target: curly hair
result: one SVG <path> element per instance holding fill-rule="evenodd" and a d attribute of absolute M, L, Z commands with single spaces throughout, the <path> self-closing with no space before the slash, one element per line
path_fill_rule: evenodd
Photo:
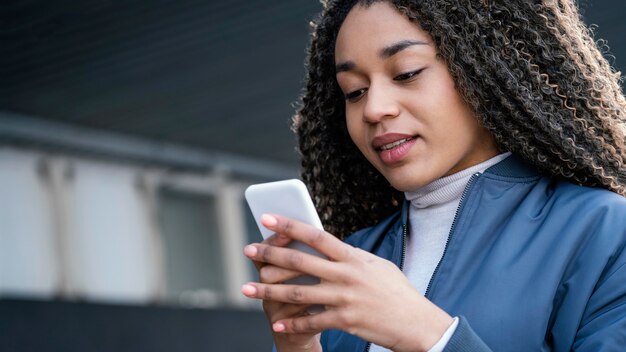
<path fill-rule="evenodd" d="M 422 0 L 418 1 L 360 0 L 321 0 L 325 8 L 313 23 L 312 41 L 308 49 L 306 85 L 292 125 L 299 138 L 299 150 L 302 156 L 302 177 L 309 188 L 326 229 L 341 238 L 358 229 L 373 225 L 398 210 L 404 195 L 393 188 L 359 151 L 348 135 L 345 118 L 345 102 L 335 77 L 334 49 L 337 34 L 344 19 L 355 3 L 366 7 L 377 1 L 388 1 L 410 20 L 416 23 L 432 37 L 440 56 L 444 59 L 461 95 L 473 110 L 480 123 L 493 134 L 500 149 L 513 152 L 545 174 L 582 185 L 604 187 L 626 197 L 626 102 L 620 86 L 620 73 L 613 70 L 594 41 L 593 34 L 583 23 L 574 0 Z"/>

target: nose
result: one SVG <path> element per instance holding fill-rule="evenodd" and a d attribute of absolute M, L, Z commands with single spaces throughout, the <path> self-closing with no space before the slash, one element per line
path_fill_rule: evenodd
<path fill-rule="evenodd" d="M 370 123 L 377 123 L 385 119 L 397 117 L 399 115 L 400 111 L 398 104 L 395 98 L 391 87 L 385 87 L 381 85 L 376 85 L 370 84 L 365 98 L 367 99 L 363 113 L 363 121 Z"/>

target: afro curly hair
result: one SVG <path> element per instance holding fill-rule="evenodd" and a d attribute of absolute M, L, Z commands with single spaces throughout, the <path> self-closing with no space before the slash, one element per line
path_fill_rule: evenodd
<path fill-rule="evenodd" d="M 582 185 L 604 187 L 626 197 L 626 102 L 620 86 L 620 73 L 614 71 L 603 56 L 590 31 L 583 23 L 574 0 L 408 0 L 404 1 L 389 1 L 398 11 L 429 33 L 457 85 L 460 94 L 473 110 L 480 123 L 493 134 L 500 150 L 513 152 L 545 174 Z M 348 135 L 345 118 L 345 101 L 335 77 L 334 48 L 339 28 L 353 6 L 369 6 L 378 0 L 323 0 L 323 11 L 312 24 L 313 30 L 307 58 L 305 88 L 293 121 L 293 129 L 297 133 L 302 161 L 302 177 L 309 188 L 326 229 L 341 238 L 361 228 L 373 225 L 398 210 L 404 197 L 361 154 Z"/>

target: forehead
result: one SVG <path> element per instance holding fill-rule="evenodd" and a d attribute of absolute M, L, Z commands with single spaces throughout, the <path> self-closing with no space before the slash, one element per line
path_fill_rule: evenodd
<path fill-rule="evenodd" d="M 339 30 L 335 46 L 335 57 L 336 61 L 350 60 L 349 56 L 357 53 L 372 52 L 402 40 L 414 40 L 426 42 L 431 42 L 429 34 L 422 30 L 417 23 L 411 21 L 391 4 L 385 1 L 380 1 L 367 6 L 357 4 L 349 12 Z"/>

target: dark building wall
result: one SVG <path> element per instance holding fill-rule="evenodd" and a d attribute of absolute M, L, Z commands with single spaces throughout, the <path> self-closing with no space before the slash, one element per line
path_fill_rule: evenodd
<path fill-rule="evenodd" d="M 163 307 L 153 307 L 62 302 L 58 301 L 35 301 L 19 299 L 1 299 L 0 304 L 0 352 L 78 352 L 139 351 L 154 352 L 177 351 L 271 351 L 272 341 L 265 315 L 261 312 L 224 309 L 190 309 Z"/>
<path fill-rule="evenodd" d="M 304 75 L 304 59 L 308 38 L 308 23 L 321 8 L 319 0 L 148 1 L 144 0 L 122 1 L 83 0 L 79 2 L 33 0 L 16 2 L 0 10 L 0 46 L 5 50 L 0 58 L 0 109 L 83 126 L 145 136 L 153 139 L 274 159 L 297 166 L 295 139 L 289 128 L 289 120 L 294 110 L 291 104 L 297 100 Z M 626 71 L 626 20 L 626 0 L 579 0 L 581 11 L 587 23 L 596 26 L 596 39 L 607 39 L 615 68 Z"/>

